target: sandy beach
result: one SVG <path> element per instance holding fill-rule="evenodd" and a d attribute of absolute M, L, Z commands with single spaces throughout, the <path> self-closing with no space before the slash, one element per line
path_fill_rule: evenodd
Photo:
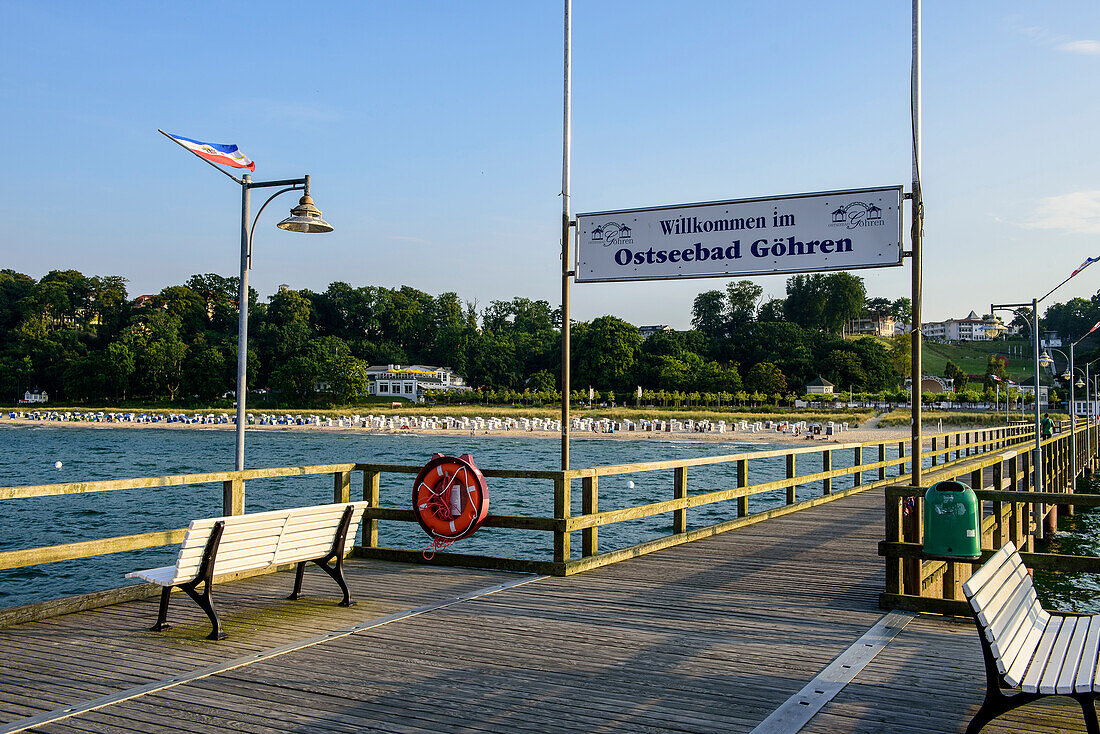
<path fill-rule="evenodd" d="M 895 442 L 908 439 L 910 435 L 909 428 L 904 426 L 878 428 L 876 419 L 872 419 L 860 427 L 850 429 L 836 436 L 809 439 L 805 436 L 769 430 L 755 431 L 731 431 L 724 433 L 647 431 L 624 431 L 613 433 L 574 431 L 571 435 L 573 439 L 684 441 L 703 441 L 736 444 L 783 444 L 802 445 L 836 443 L 852 443 Z M 494 429 L 493 430 L 432 429 L 428 430 L 406 429 L 383 430 L 367 428 L 307 425 L 249 425 L 246 431 L 321 432 L 458 436 L 520 437 L 534 438 L 560 439 L 560 432 Z M 1 417 L 0 425 L 35 427 L 78 427 L 104 429 L 234 431 L 236 426 L 228 424 L 144 423 L 79 421 L 51 421 Z M 953 427 L 953 430 L 969 430 L 965 427 Z"/>

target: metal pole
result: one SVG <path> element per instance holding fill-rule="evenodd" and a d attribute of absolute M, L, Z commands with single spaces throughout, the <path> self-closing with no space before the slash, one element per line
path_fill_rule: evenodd
<path fill-rule="evenodd" d="M 912 11 L 912 59 L 911 76 L 912 160 L 913 175 L 911 240 L 912 244 L 911 272 L 912 276 L 911 370 L 912 376 L 912 486 L 920 486 L 922 481 L 922 435 L 921 386 L 923 370 L 922 365 L 921 299 L 922 295 L 922 272 L 921 243 L 923 216 L 923 209 L 920 179 L 920 98 L 921 89 L 920 0 L 913 0 Z"/>
<path fill-rule="evenodd" d="M 244 443 L 247 360 L 247 330 L 249 289 L 248 278 L 250 264 L 249 259 L 250 189 L 251 175 L 245 174 L 242 179 L 241 256 L 238 299 L 239 318 L 238 339 L 238 364 L 236 388 L 236 400 L 237 404 L 236 421 L 235 469 L 239 471 L 244 469 Z"/>
<path fill-rule="evenodd" d="M 1071 408 L 1070 412 L 1071 430 L 1070 442 L 1071 454 L 1071 481 L 1072 491 L 1076 489 L 1077 474 L 1076 433 L 1076 423 L 1075 382 L 1077 378 L 1074 368 L 1074 343 L 1071 343 L 1069 353 L 1070 369 L 1069 367 L 1071 397 L 1070 402 Z"/>
<path fill-rule="evenodd" d="M 1034 414 L 1035 423 L 1034 474 L 1034 491 L 1041 492 L 1043 487 L 1040 425 L 1041 421 L 1039 359 L 1039 325 L 1037 313 L 1037 299 L 1033 299 L 1032 304 L 1033 316 L 1034 368 L 1035 407 Z M 1035 537 L 1041 541 L 1044 536 L 1043 524 L 1045 517 L 1045 506 L 1041 503 L 1033 503 L 1033 518 L 1036 525 Z"/>
<path fill-rule="evenodd" d="M 562 176 L 562 234 L 561 238 L 562 252 L 562 395 L 561 418 L 561 470 L 568 470 L 570 466 L 569 445 L 570 417 L 569 401 L 571 384 L 570 377 L 570 279 L 571 275 L 570 260 L 570 173 L 571 137 L 571 0 L 564 0 L 564 78 L 563 101 L 563 153 Z"/>

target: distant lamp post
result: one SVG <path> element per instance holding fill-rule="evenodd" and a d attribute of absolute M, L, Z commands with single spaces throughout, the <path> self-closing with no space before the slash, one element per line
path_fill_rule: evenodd
<path fill-rule="evenodd" d="M 260 216 L 269 203 L 281 194 L 291 191 L 303 191 L 297 206 L 292 209 L 289 216 L 277 224 L 278 228 L 289 231 L 307 233 L 325 233 L 333 231 L 334 227 L 324 220 L 321 212 L 315 205 L 310 195 L 310 176 L 305 174 L 302 178 L 255 182 L 245 173 L 240 179 L 184 145 L 174 137 L 160 130 L 167 137 L 240 185 L 242 190 L 241 229 L 241 255 L 238 300 L 239 319 L 238 330 L 238 366 L 236 386 L 236 422 L 235 469 L 239 471 L 244 469 L 244 428 L 246 423 L 248 299 L 249 295 L 248 274 L 251 267 L 252 239 Z M 250 191 L 254 189 L 283 187 L 268 198 L 260 208 L 254 220 L 250 218 Z M 235 508 L 225 507 L 226 514 L 243 513 L 243 507 Z"/>

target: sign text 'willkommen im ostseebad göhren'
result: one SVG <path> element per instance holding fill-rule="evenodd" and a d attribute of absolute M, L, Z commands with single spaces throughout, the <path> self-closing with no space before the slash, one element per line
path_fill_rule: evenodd
<path fill-rule="evenodd" d="M 897 266 L 902 262 L 902 187 L 878 188 L 583 214 L 577 215 L 577 282 L 740 276 Z"/>

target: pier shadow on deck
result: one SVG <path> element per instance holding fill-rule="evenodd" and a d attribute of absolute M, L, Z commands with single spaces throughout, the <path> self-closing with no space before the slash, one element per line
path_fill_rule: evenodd
<path fill-rule="evenodd" d="M 749 732 L 872 626 L 884 614 L 876 605 L 883 586 L 883 563 L 875 551 L 883 532 L 881 492 L 871 492 L 579 575 L 548 578 L 411 617 L 41 726 L 33 731 L 378 732 L 462 731 L 477 732 Z M 303 639 L 517 578 L 514 574 L 354 560 L 347 567 L 358 606 L 341 610 L 328 577 L 310 572 L 304 602 L 285 602 L 293 577 L 284 573 L 217 586 L 228 641 L 208 643 L 205 617 L 188 599 L 173 599 L 171 619 L 178 624 L 169 634 L 145 632 L 155 617 L 156 601 L 133 602 L 0 630 L 0 717 L 6 722 Z M 981 701 L 985 685 L 980 652 L 973 624 L 923 616 L 913 621 L 805 730 L 819 732 L 961 732 Z M 1076 704 L 1052 700 L 1019 710 L 987 727 L 986 732 L 1084 731 Z"/>

